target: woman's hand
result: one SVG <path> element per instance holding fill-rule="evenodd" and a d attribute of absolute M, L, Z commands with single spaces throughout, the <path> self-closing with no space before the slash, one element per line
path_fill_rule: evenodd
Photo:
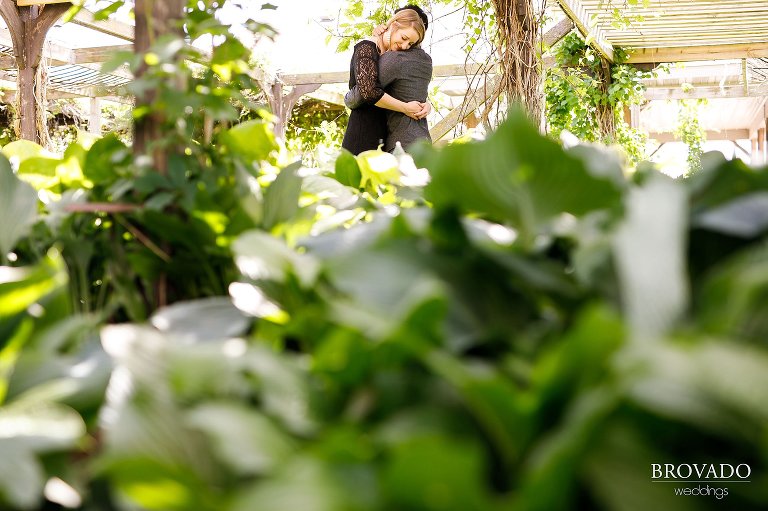
<path fill-rule="evenodd" d="M 416 101 L 411 101 L 403 104 L 402 112 L 407 116 L 416 120 L 420 119 L 419 114 L 423 109 L 423 103 Z"/>
<path fill-rule="evenodd" d="M 417 119 L 421 119 L 427 117 L 430 112 L 431 112 L 432 108 L 430 103 L 428 102 L 420 103 L 420 105 L 422 106 L 421 110 L 417 113 Z"/>
<path fill-rule="evenodd" d="M 377 26 L 373 29 L 372 35 L 376 37 L 378 37 L 382 35 L 386 30 L 386 25 L 382 24 Z"/>

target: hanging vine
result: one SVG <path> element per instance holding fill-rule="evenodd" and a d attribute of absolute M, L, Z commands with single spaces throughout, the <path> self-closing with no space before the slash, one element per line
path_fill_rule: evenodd
<path fill-rule="evenodd" d="M 498 29 L 497 49 L 499 54 L 499 66 L 501 74 L 500 87 L 509 103 L 519 103 L 523 105 L 531 119 L 537 121 L 541 119 L 542 101 L 540 90 L 541 76 L 537 47 L 539 28 L 539 22 L 533 0 L 493 0 Z"/>

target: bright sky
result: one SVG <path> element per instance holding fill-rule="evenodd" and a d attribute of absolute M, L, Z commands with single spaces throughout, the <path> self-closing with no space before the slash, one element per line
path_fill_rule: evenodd
<path fill-rule="evenodd" d="M 285 73 L 305 73 L 343 71 L 348 69 L 351 52 L 336 53 L 337 39 L 325 44 L 326 36 L 336 28 L 336 21 L 346 2 L 342 0 L 270 0 L 278 8 L 274 10 L 261 10 L 261 2 L 235 2 L 248 6 L 241 9 L 233 8 L 221 12 L 222 22 L 235 24 L 249 17 L 269 24 L 280 33 L 274 44 L 262 44 L 256 49 L 261 59 L 275 70 Z M 445 7 L 440 7 L 441 11 L 433 11 L 424 47 L 431 55 L 435 64 L 462 64 L 466 58 L 460 47 L 465 39 L 459 35 L 461 31 L 461 15 L 446 15 Z"/>

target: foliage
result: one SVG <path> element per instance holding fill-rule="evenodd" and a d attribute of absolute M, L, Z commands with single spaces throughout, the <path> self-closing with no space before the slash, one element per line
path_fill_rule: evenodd
<path fill-rule="evenodd" d="M 436 20 L 429 14 L 436 5 L 445 5 L 462 11 L 464 18 L 464 27 L 466 42 L 464 49 L 468 54 L 481 45 L 479 43 L 495 37 L 496 23 L 494 12 L 493 3 L 481 0 L 419 0 L 404 2 L 397 0 L 383 0 L 377 3 L 372 7 L 362 0 L 346 0 L 342 16 L 334 30 L 328 33 L 327 42 L 338 39 L 337 48 L 338 52 L 348 51 L 354 43 L 370 35 L 374 26 L 386 22 L 395 10 L 405 4 L 414 4 L 423 8 L 430 18 L 430 23 Z"/>
<path fill-rule="evenodd" d="M 701 160 L 703 153 L 702 146 L 706 139 L 706 133 L 700 121 L 700 107 L 705 104 L 706 100 L 697 99 L 699 100 L 680 100 L 679 104 L 678 120 L 674 135 L 688 146 L 687 165 L 688 163 L 688 174 L 695 173 L 701 169 Z"/>
<path fill-rule="evenodd" d="M 286 131 L 286 146 L 294 154 L 302 155 L 302 162 L 308 167 L 319 167 L 330 162 L 332 155 L 341 145 L 348 116 L 347 110 L 342 107 L 335 108 L 329 104 L 315 100 L 309 99 L 296 105 L 292 112 Z"/>
<path fill-rule="evenodd" d="M 40 511 L 61 507 L 86 511 L 238 511 L 267 510 L 351 511 L 709 510 L 723 507 L 717 498 L 693 502 L 650 480 L 652 463 L 747 463 L 754 481 L 728 487 L 727 507 L 747 511 L 766 508 L 768 365 L 765 261 L 766 257 L 768 171 L 709 156 L 689 179 L 673 180 L 641 165 L 631 176 L 608 152 L 591 145 L 564 150 L 515 111 L 487 140 L 414 149 L 414 157 L 373 151 L 356 157 L 342 151 L 331 171 L 317 171 L 284 160 L 266 117 L 218 127 L 212 140 L 190 139 L 179 154 L 176 144 L 187 129 L 170 103 L 157 104 L 169 127 L 167 174 L 152 169 L 114 136 L 73 144 L 58 158 L 27 142 L 13 142 L 0 157 L 0 249 L 12 251 L 15 266 L 0 266 L 0 505 L 3 509 Z M 145 83 L 166 100 L 185 64 L 163 54 L 165 41 L 153 51 L 174 76 L 151 72 Z M 172 277 L 171 305 L 160 307 L 148 291 L 165 274 Z M 209 100 L 210 90 L 193 81 L 176 90 L 198 107 Z M 207 11 L 192 11 L 191 30 L 224 30 Z M 190 125 L 203 121 L 206 113 L 181 109 Z"/>
<path fill-rule="evenodd" d="M 639 131 L 631 128 L 623 121 L 624 109 L 644 102 L 642 79 L 651 75 L 623 62 L 627 56 L 619 49 L 615 48 L 615 63 L 609 66 L 609 76 L 605 73 L 602 60 L 598 52 L 587 44 L 577 33 L 571 33 L 552 49 L 557 64 L 549 69 L 545 78 L 546 118 L 553 135 L 557 136 L 565 129 L 582 140 L 610 144 L 618 143 L 623 147 L 632 163 L 638 163 L 645 155 L 645 139 Z"/>
<path fill-rule="evenodd" d="M 750 213 L 768 191 L 768 176 L 735 162 L 710 161 L 691 179 L 677 181 L 641 170 L 632 182 L 602 150 L 582 145 L 566 152 L 541 134 L 517 111 L 485 141 L 416 150 L 416 162 L 431 169 L 427 187 L 404 185 L 406 159 L 400 161 L 401 176 L 376 162 L 387 153 L 339 157 L 335 175 L 308 174 L 287 166 L 270 184 L 259 178 L 239 200 L 245 209 L 261 203 L 264 221 L 233 236 L 231 247 L 238 270 L 225 295 L 184 300 L 152 313 L 147 323 L 99 325 L 104 315 L 72 315 L 63 260 L 54 250 L 29 268 L 0 272 L 1 382 L 7 390 L 0 412 L 0 426 L 22 420 L 32 429 L 0 428 L 1 497 L 11 509 L 42 509 L 41 497 L 77 509 L 215 510 L 290 509 L 327 510 L 687 509 L 669 488 L 649 482 L 650 463 L 747 462 L 757 476 L 765 470 L 766 372 L 764 278 L 748 272 L 763 255 L 766 217 Z M 220 142 L 255 168 L 269 169 L 261 152 L 238 144 L 262 132 L 258 121 L 249 121 Z M 766 498 L 763 484 L 729 486 L 728 504 L 737 509 L 760 509 Z M 186 266 L 187 278 L 194 279 L 205 269 Z M 694 508 L 717 509 L 718 500 Z M 330 206 L 337 219 L 319 215 Z M 659 215 L 646 215 L 650 203 Z M 84 243 L 93 231 L 77 236 Z"/>

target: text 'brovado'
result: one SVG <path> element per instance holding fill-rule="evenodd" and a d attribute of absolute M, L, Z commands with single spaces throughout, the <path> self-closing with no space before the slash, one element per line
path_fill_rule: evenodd
<path fill-rule="evenodd" d="M 692 478 L 699 480 L 725 481 L 736 480 L 747 481 L 751 475 L 751 467 L 747 464 L 734 465 L 728 464 L 656 464 L 651 464 L 651 480 L 688 480 Z"/>

